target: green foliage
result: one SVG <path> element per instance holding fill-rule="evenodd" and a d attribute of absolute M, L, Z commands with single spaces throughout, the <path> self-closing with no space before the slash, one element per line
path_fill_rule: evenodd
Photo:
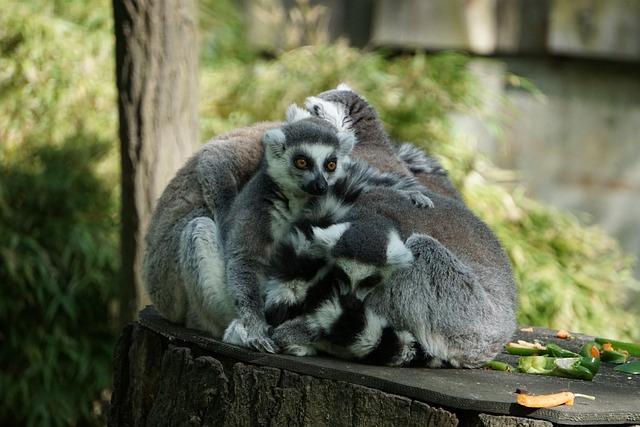
<path fill-rule="evenodd" d="M 111 191 L 94 173 L 95 167 L 110 147 L 92 135 L 79 134 L 58 148 L 29 142 L 23 143 L 20 152 L 0 166 L 3 179 L 0 185 L 0 233 L 3 237 L 0 247 L 0 280 L 3 284 L 0 300 L 0 323 L 5 326 L 0 347 L 0 387 L 3 391 L 0 418 L 3 425 L 62 425 L 91 420 L 91 402 L 100 398 L 101 392 L 109 387 L 111 380 L 111 358 L 114 334 L 109 325 L 108 303 L 114 296 L 114 288 L 117 278 L 117 227 Z"/>
<path fill-rule="evenodd" d="M 509 191 L 488 181 L 485 177 L 475 171 L 467 176 L 462 188 L 467 200 L 474 211 L 480 214 L 501 239 L 512 261 L 519 286 L 520 302 L 519 323 L 559 328 L 607 337 L 619 337 L 636 341 L 640 340 L 640 335 L 637 329 L 638 319 L 626 303 L 632 290 L 638 290 L 638 282 L 631 277 L 632 259 L 623 253 L 618 242 L 604 232 L 600 227 L 585 225 L 578 217 L 525 197 L 523 188 L 518 187 Z M 488 171 L 492 168 L 483 160 L 477 160 L 477 169 Z"/>
<path fill-rule="evenodd" d="M 0 335 L 0 425 L 98 425 L 99 405 L 111 383 L 111 362 L 115 333 L 109 322 L 109 304 L 114 300 L 118 274 L 117 178 L 113 70 L 109 3 L 102 1 L 88 7 L 81 1 L 32 1 L 27 3 L 0 1 L 0 74 L 0 237 L 0 323 L 2 327 Z"/>
<path fill-rule="evenodd" d="M 241 13 L 234 0 L 198 0 L 199 34 L 202 46 L 201 55 L 201 61 L 207 66 L 215 63 L 236 61 L 249 62 L 256 58 L 257 54 L 247 43 L 245 39 L 246 29 Z"/>

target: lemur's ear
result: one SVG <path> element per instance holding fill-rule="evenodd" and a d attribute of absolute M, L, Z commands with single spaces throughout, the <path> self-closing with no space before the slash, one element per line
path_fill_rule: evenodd
<path fill-rule="evenodd" d="M 311 113 L 304 109 L 299 107 L 295 104 L 291 104 L 288 108 L 286 112 L 286 121 L 290 123 L 312 117 Z"/>
<path fill-rule="evenodd" d="M 336 90 L 343 91 L 348 91 L 355 92 L 352 88 L 345 83 L 341 83 L 337 86 Z"/>
<path fill-rule="evenodd" d="M 279 157 L 284 153 L 285 149 L 286 137 L 281 128 L 275 128 L 265 132 L 262 139 L 266 154 L 269 153 Z"/>
<path fill-rule="evenodd" d="M 342 156 L 348 156 L 351 152 L 356 144 L 356 140 L 354 132 L 350 131 L 341 131 L 336 134 L 340 144 L 339 153 Z"/>
<path fill-rule="evenodd" d="M 346 131 L 352 129 L 352 122 L 350 117 L 344 106 L 336 102 L 326 101 L 318 97 L 310 97 L 306 99 L 305 104 L 306 109 L 313 115 L 322 119 L 328 122 L 334 126 L 340 131 Z"/>

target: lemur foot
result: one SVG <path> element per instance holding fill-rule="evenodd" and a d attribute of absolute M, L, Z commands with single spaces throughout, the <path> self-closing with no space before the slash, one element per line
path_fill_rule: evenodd
<path fill-rule="evenodd" d="M 434 208 L 434 203 L 430 198 L 420 191 L 411 191 L 407 193 L 409 198 L 416 207 L 421 208 Z"/>
<path fill-rule="evenodd" d="M 317 350 L 313 345 L 309 344 L 304 344 L 300 345 L 294 344 L 292 345 L 288 345 L 283 348 L 283 353 L 300 357 L 309 356 L 313 356 L 317 354 Z"/>
<path fill-rule="evenodd" d="M 245 326 L 241 320 L 235 319 L 227 328 L 223 337 L 223 341 L 229 343 L 252 349 L 260 352 L 277 353 L 280 351 L 279 347 L 275 344 L 273 340 L 267 336 L 266 332 L 257 327 L 252 329 Z"/>
<path fill-rule="evenodd" d="M 317 331 L 305 317 L 301 316 L 288 320 L 275 328 L 272 337 L 275 343 L 283 349 L 283 352 L 297 356 L 311 356 L 317 353 L 316 348 L 311 344 L 317 337 Z"/>
<path fill-rule="evenodd" d="M 403 343 L 401 350 L 392 366 L 419 366 L 425 363 L 431 358 L 425 351 L 422 345 L 407 331 L 403 331 L 398 333 L 400 341 Z"/>

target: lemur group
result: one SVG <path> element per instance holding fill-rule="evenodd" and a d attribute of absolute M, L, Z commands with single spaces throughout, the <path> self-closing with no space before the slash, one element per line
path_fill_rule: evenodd
<path fill-rule="evenodd" d="M 516 327 L 517 292 L 509 259 L 495 234 L 469 209 L 438 160 L 411 143 L 392 141 L 371 104 L 343 83 L 335 89 L 307 98 L 304 107 L 289 106 L 283 122 L 265 122 L 221 135 L 208 142 L 176 173 L 159 200 L 147 231 L 143 277 L 153 304 L 167 320 L 206 332 L 226 342 L 262 352 L 309 356 L 320 353 L 368 364 L 408 367 L 476 368 L 493 359 L 511 337 Z"/>

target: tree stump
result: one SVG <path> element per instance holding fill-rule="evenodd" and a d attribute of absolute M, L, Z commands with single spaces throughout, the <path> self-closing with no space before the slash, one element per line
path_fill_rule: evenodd
<path fill-rule="evenodd" d="M 454 426 L 458 424 L 455 415 L 445 410 L 431 407 L 424 403 L 355 384 L 316 378 L 270 367 L 255 366 L 218 356 L 214 357 L 187 343 L 168 339 L 136 322 L 125 328 L 118 342 L 115 355 L 116 370 L 113 399 L 109 417 L 109 426 L 256 426 L 260 425 L 281 426 L 388 426 L 392 425 L 415 426 Z"/>
<path fill-rule="evenodd" d="M 603 367 L 593 382 L 515 373 L 479 370 L 395 368 L 369 366 L 327 357 L 297 357 L 258 353 L 220 342 L 203 333 L 172 324 L 164 319 L 151 306 L 140 312 L 140 320 L 125 327 L 116 345 L 114 387 L 108 422 L 111 427 L 138 426 L 418 426 L 483 426 L 487 427 L 526 426 L 536 427 L 551 426 L 555 423 L 580 425 L 599 424 L 631 424 L 640 422 L 640 378 L 617 374 L 609 367 Z M 595 395 L 596 401 L 565 407 L 531 410 L 515 405 L 515 388 L 523 386 L 536 393 L 566 390 Z M 536 338 L 553 341 L 554 331 L 535 328 Z M 564 348 L 579 346 L 587 337 L 579 336 Z M 498 358 L 513 363 L 508 354 Z"/>

